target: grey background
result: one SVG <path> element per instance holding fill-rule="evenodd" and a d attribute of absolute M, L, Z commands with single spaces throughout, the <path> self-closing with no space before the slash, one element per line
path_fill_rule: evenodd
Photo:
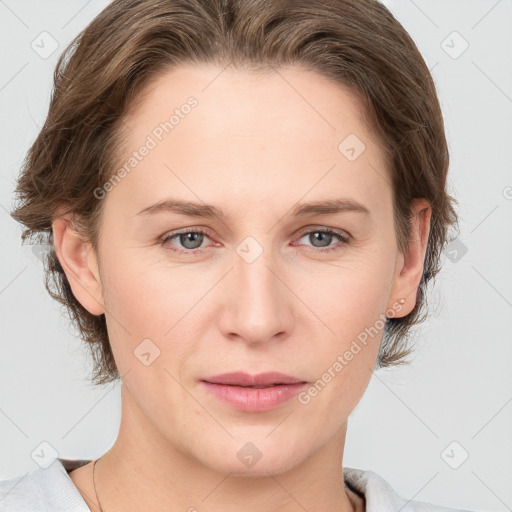
<path fill-rule="evenodd" d="M 373 470 L 385 478 L 402 497 L 476 510 L 497 511 L 512 510 L 512 371 L 512 226 L 512 30 L 512 0 L 390 0 L 385 2 L 416 42 L 435 78 L 443 110 L 451 154 L 450 191 L 459 200 L 460 237 L 444 255 L 443 270 L 431 292 L 432 318 L 415 331 L 417 349 L 413 366 L 376 372 L 367 391 L 350 419 L 344 466 Z M 38 467 L 32 456 L 45 441 L 62 457 L 95 459 L 111 447 L 116 437 L 120 418 L 120 384 L 93 389 L 87 379 L 90 364 L 79 340 L 75 337 L 65 314 L 44 290 L 42 265 L 31 246 L 21 246 L 21 228 L 7 215 L 12 205 L 14 182 L 24 156 L 45 118 L 52 85 L 52 74 L 58 55 L 75 35 L 109 2 L 105 1 L 0 1 L 0 34 L 3 64 L 0 82 L 1 131 L 0 216 L 3 249 L 0 270 L 0 479 L 13 478 Z"/>

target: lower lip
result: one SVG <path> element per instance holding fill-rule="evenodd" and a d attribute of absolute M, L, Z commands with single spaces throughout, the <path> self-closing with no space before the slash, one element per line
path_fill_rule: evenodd
<path fill-rule="evenodd" d="M 236 408 L 248 412 L 261 412 L 273 409 L 289 400 L 300 392 L 308 383 L 284 384 L 262 388 L 254 388 L 237 386 L 231 385 L 217 384 L 201 381 L 207 391 Z"/>

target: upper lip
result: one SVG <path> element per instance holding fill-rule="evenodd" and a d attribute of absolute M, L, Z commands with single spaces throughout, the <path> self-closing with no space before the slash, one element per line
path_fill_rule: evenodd
<path fill-rule="evenodd" d="M 202 380 L 210 383 L 231 385 L 248 386 L 267 386 L 279 384 L 289 384 L 302 383 L 306 381 L 278 372 L 270 372 L 251 375 L 244 372 L 231 372 L 204 378 Z"/>

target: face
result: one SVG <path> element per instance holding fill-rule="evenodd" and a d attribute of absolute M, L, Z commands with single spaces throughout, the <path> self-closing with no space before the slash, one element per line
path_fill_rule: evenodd
<path fill-rule="evenodd" d="M 292 67 L 258 76 L 204 65 L 177 68 L 155 80 L 126 120 L 125 172 L 105 187 L 97 266 L 91 252 L 89 262 L 98 283 L 98 292 L 74 285 L 84 304 L 96 293 L 105 313 L 114 356 L 123 380 L 123 414 L 130 414 L 149 433 L 207 467 L 224 473 L 260 475 L 291 469 L 344 432 L 348 417 L 365 391 L 374 368 L 386 316 L 402 316 L 408 312 L 395 302 L 409 293 L 417 273 L 404 271 L 406 259 L 398 250 L 393 224 L 392 191 L 383 154 L 361 119 L 361 106 L 349 91 L 312 72 Z M 276 371 L 298 380 L 299 384 L 260 390 L 208 385 L 202 381 L 230 372 L 257 374 Z M 255 466 L 240 463 L 245 455 L 262 454 Z"/>

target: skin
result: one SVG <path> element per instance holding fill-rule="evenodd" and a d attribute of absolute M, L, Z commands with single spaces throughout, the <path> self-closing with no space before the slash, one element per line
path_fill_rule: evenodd
<path fill-rule="evenodd" d="M 55 249 L 76 297 L 87 310 L 96 315 L 105 313 L 114 356 L 122 377 L 122 417 L 118 439 L 96 465 L 96 487 L 104 511 L 216 511 L 262 511 L 364 511 L 364 500 L 343 486 L 342 465 L 348 418 L 366 390 L 378 355 L 382 329 L 306 405 L 293 398 L 273 410 L 259 413 L 238 411 L 204 391 L 199 378 L 237 370 L 252 373 L 280 371 L 312 384 L 318 380 L 364 329 L 374 325 L 404 297 L 406 302 L 394 316 L 405 316 L 413 309 L 421 277 L 430 226 L 430 204 L 424 199 L 415 200 L 411 243 L 405 253 L 398 252 L 392 214 L 392 191 L 384 155 L 361 119 L 361 106 L 349 91 L 311 71 L 291 67 L 259 76 L 236 70 L 200 65 L 175 68 L 154 81 L 126 120 L 129 130 L 126 141 L 127 155 L 141 146 L 154 128 L 193 95 L 199 104 L 128 174 L 106 194 L 97 254 L 74 230 L 67 216 L 53 221 Z M 137 212 L 169 196 L 216 205 L 230 216 L 225 220 L 189 217 L 170 212 L 144 216 Z M 369 208 L 369 215 L 351 211 L 293 218 L 289 213 L 297 203 L 343 197 L 357 201 Z M 92 462 L 70 474 L 91 510 L 98 510 L 92 487 Z M 351 162 L 337 148 L 348 134 L 356 134 L 367 148 Z M 133 354 L 141 342 L 149 337 L 161 353 L 148 367 Z M 264 252 L 249 264 L 236 250 L 247 236 L 254 237 Z M 178 236 L 162 244 L 163 235 L 189 227 L 208 231 L 195 245 Z M 255 465 L 246 468 L 236 454 L 249 441 L 263 454 Z M 335 235 L 321 243 L 315 236 L 315 228 L 335 228 L 352 236 L 346 245 Z M 178 255 L 172 248 L 190 252 Z M 322 253 L 321 248 L 338 248 Z"/>

